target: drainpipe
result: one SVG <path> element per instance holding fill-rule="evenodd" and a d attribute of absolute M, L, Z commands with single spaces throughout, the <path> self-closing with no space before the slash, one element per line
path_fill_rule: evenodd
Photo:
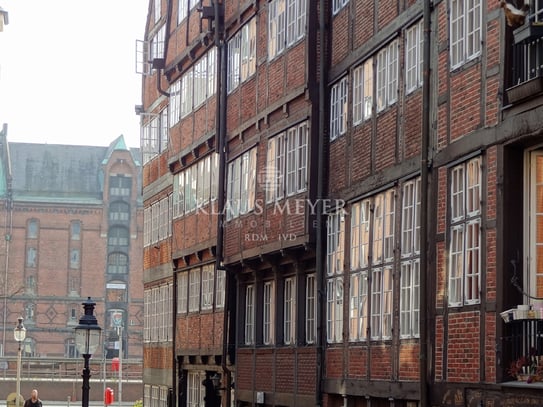
<path fill-rule="evenodd" d="M 428 215 L 429 169 L 428 151 L 429 147 L 430 127 L 430 37 L 431 0 L 424 0 L 423 9 L 423 94 L 421 156 L 421 227 L 420 234 L 421 238 L 420 257 L 420 308 L 419 312 L 420 316 L 419 324 L 420 332 L 420 363 L 419 367 L 420 373 L 420 406 L 424 407 L 428 406 L 428 327 L 427 317 L 429 312 L 427 299 L 428 295 L 427 272 L 428 274 L 428 225 L 429 219 Z"/>
<path fill-rule="evenodd" d="M 225 401 L 224 405 L 231 406 L 231 395 L 230 390 L 232 381 L 231 372 L 227 365 L 228 356 L 229 323 L 230 308 L 231 304 L 229 291 L 231 286 L 230 281 L 229 270 L 225 268 L 223 262 L 224 217 L 226 187 L 225 189 L 226 163 L 226 141 L 227 133 L 226 129 L 227 81 L 227 52 L 224 35 L 224 9 L 220 9 L 225 6 L 219 3 L 219 0 L 213 1 L 214 13 L 214 38 L 217 51 L 217 83 L 216 85 L 218 102 L 216 108 L 216 148 L 219 155 L 218 182 L 217 207 L 218 212 L 217 223 L 216 263 L 215 267 L 217 271 L 223 269 L 225 270 L 225 293 L 223 315 L 223 336 L 221 366 L 223 378 L 224 394 Z"/>
<path fill-rule="evenodd" d="M 168 97 L 171 95 L 161 88 L 161 77 L 163 73 L 163 69 L 165 68 L 166 59 L 169 42 L 169 33 L 171 24 L 172 8 L 173 1 L 167 1 L 167 12 L 165 25 L 166 25 L 165 29 L 164 42 L 164 54 L 162 60 L 158 63 L 157 70 L 157 78 L 156 83 L 157 91 L 162 95 Z M 153 62 L 154 65 L 154 59 Z"/>
<path fill-rule="evenodd" d="M 326 9 L 325 0 L 320 0 L 319 9 L 319 41 L 321 49 L 321 56 L 319 64 L 320 75 L 319 88 L 319 107 L 318 130 L 318 160 L 317 183 L 317 191 L 316 238 L 316 265 L 318 302 L 317 313 L 317 351 L 316 406 L 323 406 L 323 386 L 325 363 L 324 347 L 326 342 L 326 333 L 324 321 L 325 315 L 326 298 L 325 291 L 324 248 L 323 227 L 325 224 L 322 201 L 324 197 L 324 172 L 325 154 L 324 137 L 326 133 L 326 113 L 327 77 L 328 73 L 325 58 L 327 54 L 325 50 L 327 28 L 326 27 Z"/>

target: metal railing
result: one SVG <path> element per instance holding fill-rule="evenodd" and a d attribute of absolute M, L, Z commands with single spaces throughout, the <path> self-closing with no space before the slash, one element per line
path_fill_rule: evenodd
<path fill-rule="evenodd" d="M 60 358 L 23 358 L 21 368 L 21 378 L 27 378 L 38 379 L 71 380 L 80 379 L 84 363 L 83 359 L 76 358 L 72 359 Z M 119 372 L 113 369 L 111 359 L 90 359 L 90 366 L 91 374 L 93 380 L 111 380 L 119 377 Z M 124 359 L 121 365 L 122 370 L 121 375 L 123 381 L 141 381 L 143 376 L 143 365 L 142 360 Z M 0 380 L 15 380 L 17 371 L 17 356 L 0 358 Z"/>

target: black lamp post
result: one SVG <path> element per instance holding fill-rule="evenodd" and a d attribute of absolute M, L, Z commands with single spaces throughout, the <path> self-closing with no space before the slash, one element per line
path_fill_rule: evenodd
<path fill-rule="evenodd" d="M 23 324 L 23 318 L 19 317 L 17 326 L 14 329 L 14 338 L 18 343 L 18 352 L 17 367 L 16 390 L 16 407 L 20 407 L 22 404 L 20 397 L 20 387 L 21 365 L 22 352 L 21 343 L 25 340 L 26 334 L 26 330 Z"/>
<path fill-rule="evenodd" d="M 82 390 L 82 407 L 89 407 L 89 384 L 90 376 L 89 360 L 91 356 L 95 351 L 100 343 L 101 335 L 101 328 L 98 326 L 96 317 L 94 315 L 95 303 L 88 296 L 88 300 L 82 303 L 84 310 L 84 315 L 80 318 L 78 326 L 74 328 L 75 330 L 75 343 L 79 353 L 84 357 L 84 368 L 82 374 L 83 381 Z"/>

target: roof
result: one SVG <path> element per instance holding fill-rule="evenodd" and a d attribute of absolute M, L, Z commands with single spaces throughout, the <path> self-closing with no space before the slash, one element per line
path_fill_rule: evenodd
<path fill-rule="evenodd" d="M 107 161 L 115 150 L 129 150 L 124 143 L 124 138 L 122 135 L 106 147 L 9 142 L 9 151 L 11 162 L 13 199 L 18 200 L 37 200 L 50 202 L 79 203 L 98 203 L 102 201 L 103 172 L 102 167 Z M 138 148 L 131 151 L 133 157 L 137 157 Z M 139 160 L 133 159 L 138 166 Z"/>

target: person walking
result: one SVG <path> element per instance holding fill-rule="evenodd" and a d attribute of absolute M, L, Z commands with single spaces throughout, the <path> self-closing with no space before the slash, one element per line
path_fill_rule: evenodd
<path fill-rule="evenodd" d="M 25 407 L 42 407 L 42 402 L 38 397 L 38 391 L 34 388 L 31 392 L 31 397 L 25 401 L 24 406 Z"/>

